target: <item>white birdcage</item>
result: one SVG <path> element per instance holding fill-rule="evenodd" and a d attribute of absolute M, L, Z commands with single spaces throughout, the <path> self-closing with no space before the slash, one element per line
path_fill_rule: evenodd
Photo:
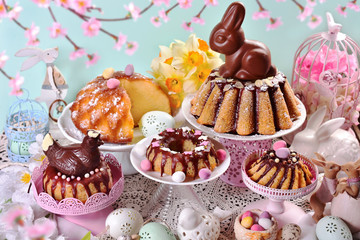
<path fill-rule="evenodd" d="M 359 110 L 359 84 L 360 72 L 359 65 L 360 49 L 355 41 L 345 34 L 340 32 L 342 26 L 334 22 L 332 15 L 327 12 L 328 31 L 312 35 L 303 42 L 295 53 L 292 77 L 292 86 L 296 95 L 300 98 L 306 108 L 308 116 L 315 112 L 320 106 L 327 106 L 327 111 L 326 120 L 338 117 L 344 117 L 346 120 L 342 128 L 347 129 L 358 122 Z"/>

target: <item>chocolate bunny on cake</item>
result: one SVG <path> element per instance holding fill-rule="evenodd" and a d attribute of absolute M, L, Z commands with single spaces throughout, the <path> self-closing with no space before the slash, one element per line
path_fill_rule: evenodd
<path fill-rule="evenodd" d="M 225 63 L 220 68 L 220 75 L 225 78 L 236 78 L 242 80 L 254 80 L 261 79 L 276 75 L 276 68 L 271 63 L 271 54 L 267 46 L 261 42 L 258 41 L 245 39 L 244 31 L 241 26 L 245 16 L 245 8 L 241 2 L 233 2 L 226 11 L 220 23 L 217 24 L 212 31 L 210 37 L 210 46 L 212 50 L 225 54 Z"/>

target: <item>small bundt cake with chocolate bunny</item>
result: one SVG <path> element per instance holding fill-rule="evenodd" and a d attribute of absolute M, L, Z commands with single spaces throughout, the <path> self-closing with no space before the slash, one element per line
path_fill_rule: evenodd
<path fill-rule="evenodd" d="M 226 11 L 220 23 L 215 26 L 210 37 L 210 47 L 215 51 L 225 54 L 225 63 L 218 69 L 214 69 L 207 79 L 200 88 L 191 102 L 191 112 L 200 124 L 214 127 L 215 132 L 224 133 L 236 133 L 240 135 L 249 135 L 254 134 L 271 135 L 276 133 L 276 131 L 290 129 L 293 125 L 293 121 L 298 118 L 301 114 L 297 106 L 298 102 L 284 74 L 280 72 L 272 65 L 270 52 L 266 45 L 258 41 L 245 39 L 244 31 L 241 26 L 245 16 L 245 7 L 239 2 L 233 2 Z"/>

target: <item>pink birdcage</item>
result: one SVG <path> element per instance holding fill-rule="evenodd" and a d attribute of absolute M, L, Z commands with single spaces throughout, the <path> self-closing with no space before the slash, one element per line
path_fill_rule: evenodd
<path fill-rule="evenodd" d="M 296 95 L 300 98 L 306 108 L 308 116 L 315 112 L 321 106 L 327 106 L 327 112 L 325 120 L 343 116 L 346 120 L 343 126 L 344 129 L 348 129 L 354 124 L 358 124 L 358 120 L 360 107 L 359 100 L 359 88 L 360 72 L 359 65 L 360 49 L 355 41 L 345 34 L 340 32 L 342 26 L 334 22 L 332 15 L 327 12 L 328 32 L 317 33 L 311 36 L 304 41 L 296 51 L 294 59 L 292 78 L 292 86 Z"/>

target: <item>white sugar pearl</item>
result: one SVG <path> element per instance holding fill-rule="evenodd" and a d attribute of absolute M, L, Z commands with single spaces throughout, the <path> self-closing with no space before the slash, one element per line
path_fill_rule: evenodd
<path fill-rule="evenodd" d="M 57 174 L 60 178 L 61 174 L 59 171 Z"/>
<path fill-rule="evenodd" d="M 75 176 L 71 176 L 71 179 L 75 179 Z"/>
<path fill-rule="evenodd" d="M 87 172 L 84 176 L 85 178 L 89 178 L 90 176 L 89 172 L 88 174 Z"/>
<path fill-rule="evenodd" d="M 55 179 L 58 179 L 58 176 L 55 176 Z"/>
<path fill-rule="evenodd" d="M 95 170 L 96 173 L 100 171 L 99 170 L 97 167 Z"/>
<path fill-rule="evenodd" d="M 90 171 L 90 174 L 93 175 L 94 173 L 94 171 Z"/>
<path fill-rule="evenodd" d="M 104 171 L 104 169 L 102 168 L 100 168 L 100 171 Z"/>
<path fill-rule="evenodd" d="M 82 179 L 79 177 L 76 178 L 78 182 L 79 181 Z"/>
<path fill-rule="evenodd" d="M 66 175 L 62 175 L 61 177 L 62 179 L 66 179 Z"/>
<path fill-rule="evenodd" d="M 65 179 L 69 182 L 71 180 L 70 177 L 68 177 Z"/>

